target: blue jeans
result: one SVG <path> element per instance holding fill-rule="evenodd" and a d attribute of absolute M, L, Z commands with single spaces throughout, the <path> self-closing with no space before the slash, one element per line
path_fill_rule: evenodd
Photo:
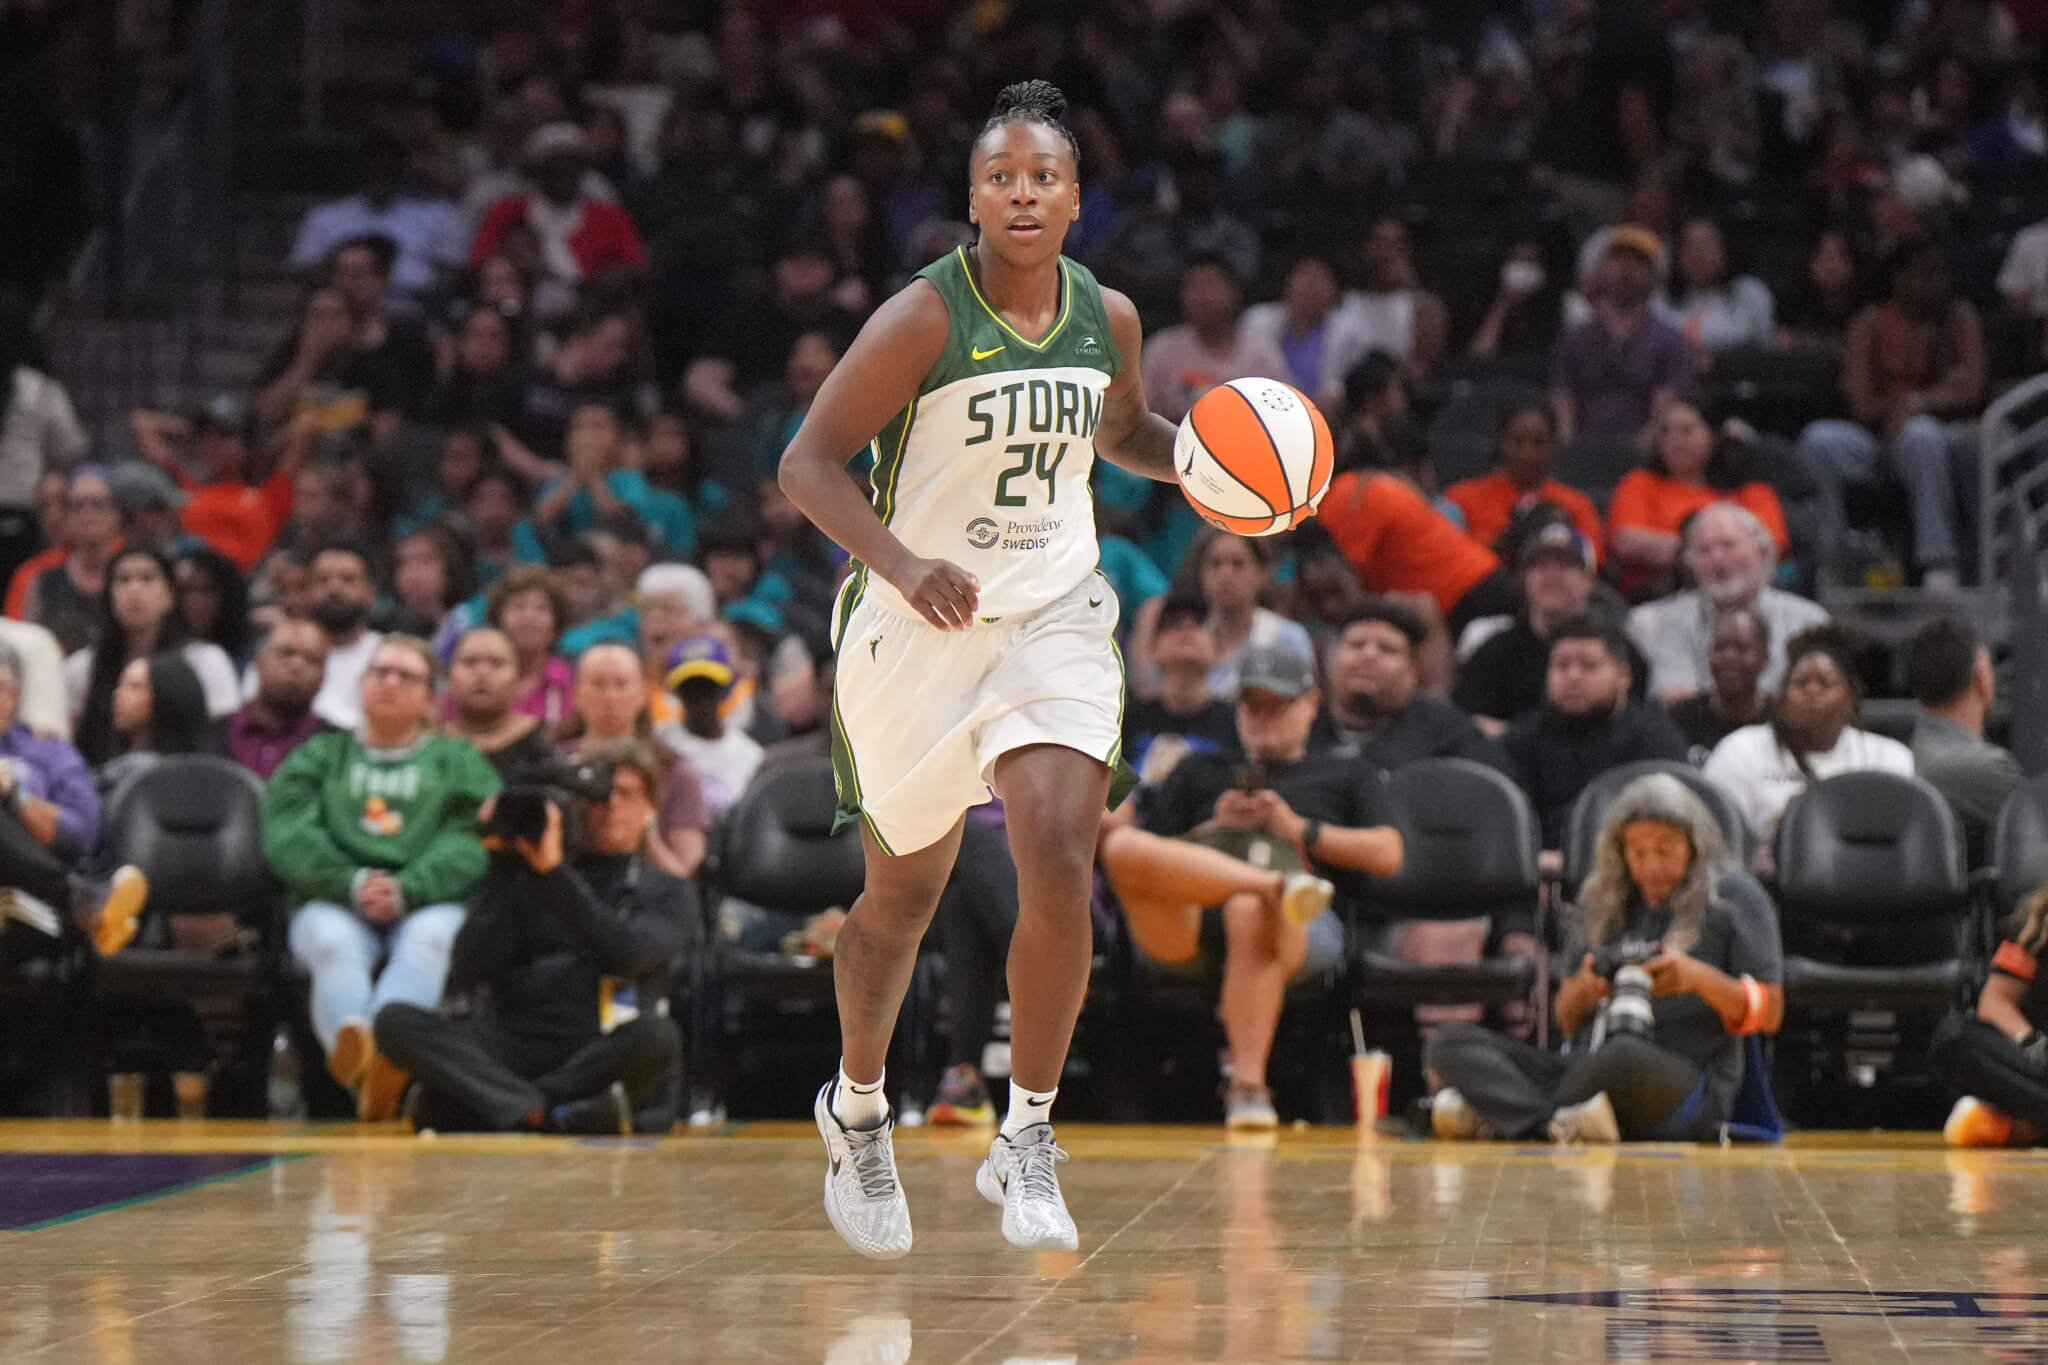
<path fill-rule="evenodd" d="M 1832 419 L 1811 422 L 1801 433 L 1796 450 L 1805 469 L 1820 486 L 1818 540 L 1823 572 L 1838 569 L 1841 549 L 1846 537 L 1845 488 L 1850 485 L 1877 481 L 1888 467 L 1909 492 L 1917 564 L 1923 567 L 1961 565 L 1959 541 L 1963 522 L 1958 483 L 1967 491 L 1977 486 L 1975 442 L 1963 437 L 1952 438 L 1943 424 L 1930 416 L 1918 416 L 1909 420 L 1889 442 L 1881 443 L 1879 438 L 1854 422 Z"/>
<path fill-rule="evenodd" d="M 430 1010 L 440 1002 L 454 941 L 466 914 L 463 906 L 446 902 L 412 910 L 388 926 L 374 926 L 352 911 L 334 903 L 313 901 L 300 908 L 290 923 L 289 942 L 292 953 L 312 974 L 310 1011 L 313 1028 L 324 1049 L 331 1051 L 341 1025 L 352 1018 L 368 1023 L 382 1005 L 398 1001 Z M 381 975 L 372 976 L 381 958 L 384 964 Z"/>

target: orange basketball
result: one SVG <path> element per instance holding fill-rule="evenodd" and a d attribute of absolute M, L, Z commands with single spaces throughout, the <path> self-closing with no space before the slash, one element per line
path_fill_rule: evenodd
<path fill-rule="evenodd" d="M 1333 440 L 1324 416 L 1304 394 L 1282 382 L 1261 378 L 1234 379 L 1202 394 L 1179 427 L 1175 450 L 1175 468 L 1185 495 L 1206 521 L 1221 529 L 1245 536 L 1262 536 L 1286 531 L 1312 516 L 1329 485 L 1333 468 Z"/>

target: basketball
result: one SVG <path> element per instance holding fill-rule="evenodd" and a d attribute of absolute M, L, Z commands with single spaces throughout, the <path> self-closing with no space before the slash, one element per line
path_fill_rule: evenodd
<path fill-rule="evenodd" d="M 1333 441 L 1325 418 L 1308 397 L 1286 383 L 1262 378 L 1240 378 L 1202 393 L 1178 429 L 1174 464 L 1183 492 L 1203 518 L 1219 529 L 1246 536 L 1265 536 L 1288 530 L 1313 515 L 1330 482 L 1333 468 Z"/>

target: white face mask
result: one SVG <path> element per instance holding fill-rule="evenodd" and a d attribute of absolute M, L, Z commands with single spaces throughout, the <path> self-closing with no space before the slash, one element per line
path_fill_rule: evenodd
<path fill-rule="evenodd" d="M 1546 278 L 1543 267 L 1535 262 L 1516 259 L 1504 263 L 1501 272 L 1501 287 L 1508 292 L 1515 294 L 1530 294 L 1541 288 Z"/>

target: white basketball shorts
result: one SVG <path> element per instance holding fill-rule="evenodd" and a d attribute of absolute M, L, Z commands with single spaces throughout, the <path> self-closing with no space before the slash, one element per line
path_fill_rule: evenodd
<path fill-rule="evenodd" d="M 1063 745 L 1120 768 L 1124 667 L 1115 639 L 1120 607 L 1105 577 L 1093 571 L 1072 591 L 1032 612 L 947 632 L 855 596 L 860 579 L 848 579 L 835 610 L 837 649 L 831 734 L 841 826 L 860 818 L 886 853 L 900 855 L 926 847 L 945 835 L 968 807 L 988 802 L 996 761 L 1007 751 L 1042 743 Z"/>

